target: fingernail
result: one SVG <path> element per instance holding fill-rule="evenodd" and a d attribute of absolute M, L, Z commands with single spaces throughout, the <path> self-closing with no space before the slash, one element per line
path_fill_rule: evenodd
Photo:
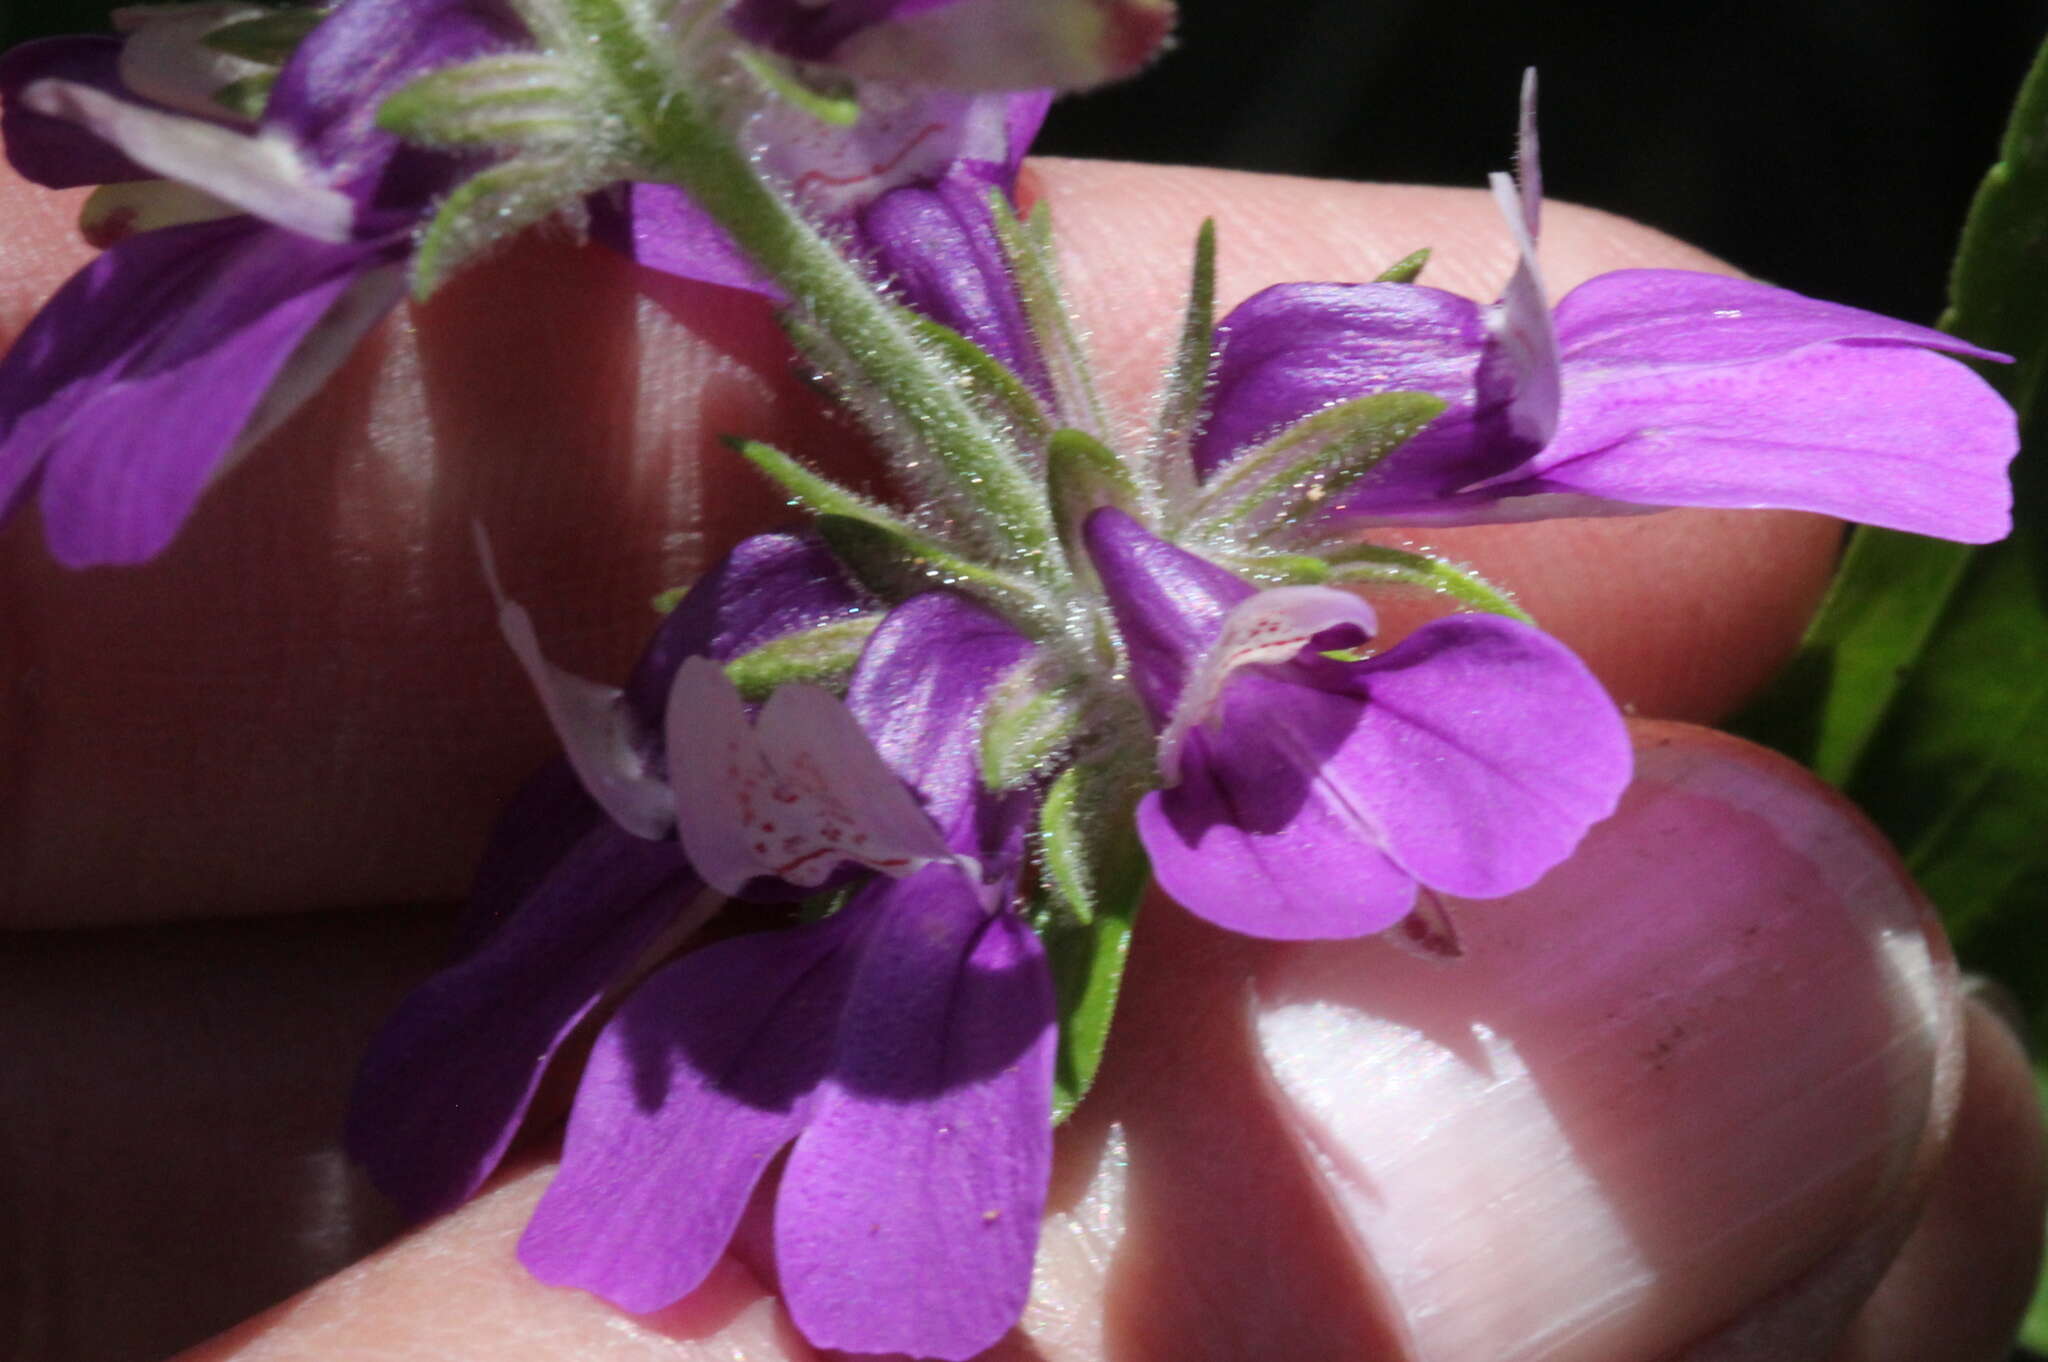
<path fill-rule="evenodd" d="M 1961 975 L 1960 992 L 1964 1000 L 1978 1003 L 2003 1024 L 2019 1043 L 2023 1050 L 2031 1054 L 2033 1049 L 2026 1012 L 2017 995 L 2001 981 L 1989 975 L 1972 972 Z"/>
<path fill-rule="evenodd" d="M 1258 1042 L 1293 1127 L 1318 1160 L 1418 1359 L 1642 1362 L 1698 1338 L 1813 1266 L 1867 1223 L 1908 1177 L 1954 1025 L 1953 1001 L 1918 898 L 1891 855 L 1853 812 L 1785 762 L 1705 731 L 1658 724 L 1639 732 L 1639 776 L 1620 812 L 1535 888 L 1505 900 L 1449 903 L 1466 950 L 1455 964 L 1430 963 L 1382 941 L 1306 946 L 1277 953 L 1258 978 Z"/>

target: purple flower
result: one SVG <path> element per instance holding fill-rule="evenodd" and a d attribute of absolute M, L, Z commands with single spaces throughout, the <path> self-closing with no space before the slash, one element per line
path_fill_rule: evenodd
<path fill-rule="evenodd" d="M 1793 508 L 1968 542 L 1994 541 L 2010 531 L 2010 488 L 2004 472 L 2018 445 L 2014 414 L 1987 384 L 1949 355 L 2004 359 L 1942 333 L 1745 280 L 1676 270 L 1625 270 L 1594 278 L 1548 309 L 1534 255 L 1541 191 L 1533 124 L 1525 106 L 1520 192 L 1502 175 L 1494 183 L 1522 259 L 1502 301 L 1489 308 L 1436 289 L 1398 284 L 1289 284 L 1262 291 L 1232 312 L 1219 328 L 1215 381 L 1194 455 L 1206 477 L 1303 417 L 1340 400 L 1381 391 L 1420 390 L 1444 397 L 1451 409 L 1331 503 L 1309 533 L 1342 524 L 1453 524 L 1651 510 L 1675 506 Z"/>
<path fill-rule="evenodd" d="M 879 278 L 893 281 L 900 297 L 1005 358 L 1028 364 L 1011 337 L 1021 331 L 1008 278 L 986 223 L 988 194 L 1009 189 L 1050 104 L 1050 91 L 972 96 L 937 89 L 874 84 L 861 86 L 861 118 L 851 128 L 831 128 L 785 102 L 766 104 L 749 118 L 741 135 L 812 220 L 845 238 L 850 255 L 869 261 Z M 781 290 L 746 259 L 721 228 L 676 185 L 633 182 L 597 199 L 596 234 L 645 265 L 671 274 L 784 299 Z"/>
<path fill-rule="evenodd" d="M 828 64 L 862 77 L 964 90 L 1082 89 L 1135 73 L 1164 47 L 1174 21 L 1171 0 L 979 0 L 738 0 L 729 14 L 733 27 L 749 40 L 801 61 Z"/>
<path fill-rule="evenodd" d="M 1023 833 L 1015 802 L 982 793 L 973 776 L 971 739 L 989 690 L 1030 645 L 976 607 L 936 594 L 899 606 L 870 641 L 845 704 L 810 686 L 778 689 L 751 726 L 723 673 L 701 660 L 684 663 L 670 692 L 669 749 L 683 844 L 700 874 L 727 894 L 759 893 L 765 881 L 815 888 L 848 863 L 882 873 L 837 913 L 817 924 L 738 937 L 686 955 L 638 989 L 600 1036 L 576 1100 L 559 1172 L 522 1242 L 522 1258 L 542 1280 L 584 1286 L 638 1313 L 661 1308 L 696 1288 L 723 1252 L 757 1183 L 784 1148 L 791 1150 L 776 1195 L 776 1265 L 783 1297 L 803 1334 L 819 1346 L 964 1359 L 991 1345 L 1016 1321 L 1026 1298 L 1049 1167 L 1053 997 L 1042 947 L 1008 903 Z"/>
<path fill-rule="evenodd" d="M 1143 798 L 1138 827 L 1160 886 L 1190 911 L 1247 935 L 1281 938 L 1347 937 L 1385 930 L 1411 913 L 1421 885 L 1462 896 L 1495 897 L 1526 887 L 1570 853 L 1588 827 L 1611 813 L 1633 765 L 1624 726 L 1602 687 L 1569 650 L 1530 626 L 1498 616 L 1458 615 L 1428 623 L 1388 651 L 1357 659 L 1345 656 L 1369 640 L 1376 624 L 1369 606 L 1349 593 L 1314 586 L 1257 590 L 1237 577 L 1152 535 L 1119 510 L 1103 509 L 1088 518 L 1086 541 L 1129 651 L 1134 684 L 1160 735 L 1161 788 Z"/>
<path fill-rule="evenodd" d="M 462 927 L 459 957 L 408 997 L 372 1043 L 352 1092 L 347 1146 L 387 1194 L 413 1215 L 448 1209 L 472 1193 L 501 1159 L 557 1046 L 604 996 L 626 983 L 643 957 L 669 950 L 715 906 L 675 840 L 644 824 L 630 831 L 608 809 L 644 810 L 641 795 L 620 796 L 637 781 L 659 787 L 667 804 L 660 730 L 673 679 L 687 657 L 732 658 L 778 638 L 850 617 L 864 601 L 816 543 L 785 534 L 747 539 L 700 581 L 664 622 L 624 691 L 567 678 L 540 659 L 522 610 L 505 604 L 507 633 L 541 688 L 572 758 L 544 770 L 509 808 L 492 839 Z"/>
<path fill-rule="evenodd" d="M 250 125 L 208 105 L 210 72 L 190 31 L 166 37 L 148 24 L 127 39 L 61 38 L 26 45 L 0 57 L 0 94 L 9 159 L 25 176 L 52 187 L 162 176 L 198 191 L 169 194 L 170 222 L 120 239 L 59 290 L 0 362 L 0 516 L 37 492 L 52 553 L 70 566 L 144 561 L 168 544 L 206 486 L 309 397 L 400 294 L 409 233 L 458 164 L 402 145 L 371 122 L 381 98 L 420 71 L 511 45 L 518 30 L 487 0 L 349 0 L 313 32 L 279 73 L 261 119 Z M 151 207 L 152 194 L 130 195 L 116 216 Z"/>

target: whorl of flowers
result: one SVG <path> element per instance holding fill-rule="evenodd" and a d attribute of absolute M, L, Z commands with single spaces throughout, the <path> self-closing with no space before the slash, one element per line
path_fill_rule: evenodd
<path fill-rule="evenodd" d="M 1279 285 L 1213 320 L 1213 237 L 1200 238 L 1186 322 L 1155 422 L 1133 438 L 1106 414 L 1062 299 L 1045 216 L 1021 217 L 1009 191 L 1049 92 L 1121 75 L 1159 47 L 1171 15 L 1163 0 L 741 0 L 728 6 L 612 0 L 348 0 L 327 14 L 221 4 L 138 18 L 124 39 L 56 39 L 0 60 L 9 156 L 43 184 L 107 183 L 87 217 L 107 246 L 0 361 L 0 503 L 38 495 L 53 551 L 71 563 L 137 561 L 168 543 L 205 485 L 303 398 L 396 295 L 401 270 L 427 289 L 511 228 L 565 212 L 645 264 L 774 298 L 799 353 L 876 436 L 910 511 L 842 488 L 783 451 L 737 445 L 799 508 L 800 526 L 747 540 L 677 601 L 623 689 L 555 669 L 522 608 L 499 595 L 500 619 L 565 748 L 507 811 L 454 962 L 408 998 L 377 1040 L 358 1079 L 349 1143 L 393 1197 L 424 1214 L 472 1194 L 504 1154 L 557 1047 L 604 1008 L 555 1178 L 520 1248 L 534 1274 L 649 1312 L 689 1294 L 718 1261 L 763 1179 L 772 1177 L 777 1280 L 797 1326 L 820 1347 L 962 1360 L 998 1341 L 1025 1305 L 1056 1123 L 1085 1093 L 1103 1047 L 1136 908 L 1148 876 L 1187 911 L 1257 938 L 1326 939 L 1384 932 L 1446 959 L 1459 952 L 1452 900 L 1492 899 L 1533 884 L 1616 806 L 1632 765 L 1620 714 L 1584 665 L 1497 590 L 1454 564 L 1370 543 L 1360 527 L 1642 512 L 1668 506 L 1788 506 L 1977 543 L 2007 531 L 2013 416 L 1959 357 L 1997 359 L 1943 334 L 1741 280 L 1657 269 L 1602 275 L 1548 306 L 1536 259 L 1541 199 L 1531 89 L 1525 93 L 1519 178 L 1494 181 L 1521 262 L 1502 299 L 1486 305 L 1416 283 L 1416 259 L 1371 282 Z M 1445 613 L 1389 641 L 1361 588 L 1432 591 Z M 677 954 L 714 911 L 731 930 Z"/>

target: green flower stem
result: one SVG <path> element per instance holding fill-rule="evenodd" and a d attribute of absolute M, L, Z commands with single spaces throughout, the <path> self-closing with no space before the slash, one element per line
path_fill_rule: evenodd
<path fill-rule="evenodd" d="M 568 10 L 584 29 L 592 51 L 616 89 L 618 109 L 649 168 L 680 186 L 727 231 L 753 262 L 787 291 L 821 330 L 838 342 L 866 385 L 877 391 L 953 478 L 986 511 L 993 529 L 1023 568 L 1048 581 L 1064 580 L 1048 504 L 1001 436 L 961 392 L 949 374 L 890 303 L 766 181 L 728 135 L 705 115 L 674 72 L 657 35 L 640 32 L 620 0 L 565 0 Z"/>

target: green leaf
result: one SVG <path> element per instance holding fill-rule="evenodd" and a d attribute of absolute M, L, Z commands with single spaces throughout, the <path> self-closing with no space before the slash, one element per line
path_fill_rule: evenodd
<path fill-rule="evenodd" d="M 1042 775 L 1048 766 L 1072 745 L 1078 734 L 1081 715 L 1080 690 L 1074 683 L 1047 684 L 1038 658 L 1027 658 L 1000 681 L 990 697 L 979 746 L 983 785 L 998 791 L 1018 788 Z"/>
<path fill-rule="evenodd" d="M 457 186 L 443 201 L 420 235 L 412 263 L 413 296 L 425 300 L 457 271 L 497 243 L 578 203 L 594 186 L 587 170 L 564 160 L 521 157 L 486 170 Z"/>
<path fill-rule="evenodd" d="M 1324 580 L 1332 584 L 1376 584 L 1412 588 L 1450 599 L 1463 608 L 1503 615 L 1529 624 L 1535 621 L 1502 590 L 1474 572 L 1443 559 L 1389 547 L 1367 544 L 1350 544 L 1325 556 L 1327 574 Z"/>
<path fill-rule="evenodd" d="M 1418 392 L 1376 393 L 1342 402 L 1309 415 L 1260 446 L 1243 453 L 1224 466 L 1203 489 L 1190 517 L 1194 530 L 1231 532 L 1252 537 L 1264 526 L 1292 527 L 1314 511 L 1325 496 L 1344 490 L 1441 414 L 1447 403 L 1435 395 Z"/>
<path fill-rule="evenodd" d="M 2020 412 L 2023 452 L 2015 467 L 2015 531 L 2007 541 L 1975 550 L 1886 531 L 1858 530 L 1830 597 L 1788 673 L 1743 719 L 1743 728 L 1806 761 L 1856 799 L 1898 845 L 1946 919 L 1964 955 L 2003 970 L 2025 967 L 2048 949 L 2037 915 L 2048 859 L 2048 745 L 2039 736 L 2048 717 L 2048 553 L 2048 405 L 2042 385 L 2048 366 L 2048 274 L 2038 244 L 2048 237 L 2048 47 L 2026 80 L 1996 163 L 1979 188 L 1958 251 L 1944 327 L 1976 343 L 2014 355 L 2017 363 L 1983 370 Z M 2008 916 L 2029 923 L 2032 929 L 2009 938 L 1998 959 L 1976 955 L 1980 941 L 2004 935 Z"/>
<path fill-rule="evenodd" d="M 791 494 L 792 498 L 818 517 L 817 527 L 832 549 L 870 590 L 890 601 L 900 601 L 918 593 L 942 588 L 960 591 L 992 607 L 1033 637 L 1042 637 L 1059 626 L 1055 606 L 1042 590 L 1026 578 L 974 561 L 925 534 L 892 511 L 812 471 L 787 454 L 759 442 L 728 439 L 729 444 Z"/>
<path fill-rule="evenodd" d="M 237 79 L 215 90 L 212 97 L 216 104 L 235 116 L 253 121 L 260 118 L 276 83 L 278 73 L 274 71 L 262 71 Z"/>
<path fill-rule="evenodd" d="M 902 318 L 953 369 L 964 392 L 980 404 L 985 413 L 1012 427 L 1020 442 L 1038 446 L 1049 436 L 1051 427 L 1038 397 L 1008 366 L 980 346 L 946 325 L 905 308 Z"/>
<path fill-rule="evenodd" d="M 1090 512 L 1105 507 L 1114 507 L 1139 515 L 1142 497 L 1134 480 L 1115 452 L 1090 435 L 1075 429 L 1062 429 L 1053 433 L 1048 446 L 1047 487 L 1056 529 L 1076 574 L 1085 581 L 1094 582 L 1094 572 L 1083 542 L 1083 525 Z"/>
<path fill-rule="evenodd" d="M 783 636 L 737 656 L 725 664 L 726 675 L 748 702 L 763 700 L 777 688 L 790 683 L 833 684 L 853 669 L 867 640 L 881 622 L 883 615 L 873 613 L 835 621 Z"/>
<path fill-rule="evenodd" d="M 1373 282 L 1407 284 L 1413 283 L 1420 275 L 1431 257 L 1431 248 L 1422 248 L 1397 261 L 1379 274 Z"/>
<path fill-rule="evenodd" d="M 1216 233 L 1214 219 L 1206 219 L 1198 233 L 1185 314 L 1173 367 L 1169 374 L 1156 427 L 1145 457 L 1148 484 L 1163 490 L 1168 507 L 1178 512 L 1193 494 L 1195 485 L 1192 446 L 1214 365 Z"/>
<path fill-rule="evenodd" d="M 786 491 L 795 503 L 814 514 L 848 517 L 880 524 L 904 536 L 915 536 L 918 532 L 894 512 L 816 472 L 783 451 L 760 442 L 728 437 L 724 442 Z"/>
<path fill-rule="evenodd" d="M 996 231 L 1050 379 L 1058 418 L 1099 435 L 1107 431 L 1105 412 L 1094 386 L 1089 359 L 1071 320 L 1051 240 L 1049 211 L 1041 205 L 1028 225 L 1019 220 L 1006 195 L 992 189 L 990 199 Z"/>
<path fill-rule="evenodd" d="M 224 25 L 207 33 L 201 40 L 203 45 L 226 55 L 268 66 L 281 66 L 289 59 L 300 43 L 326 16 L 323 9 L 312 7 L 285 9 Z"/>
<path fill-rule="evenodd" d="M 439 148 L 503 147 L 551 152 L 591 144 L 596 105 L 580 73 L 562 58 L 540 53 L 506 53 L 438 70 L 407 83 L 383 101 L 377 112 L 378 127 L 412 142 Z"/>
<path fill-rule="evenodd" d="M 834 127 L 847 128 L 858 122 L 861 111 L 858 99 L 850 93 L 832 93 L 813 88 L 779 62 L 771 59 L 762 51 L 742 48 L 735 53 L 736 59 L 765 89 L 802 110 L 818 121 Z"/>
<path fill-rule="evenodd" d="M 837 515 L 819 515 L 814 526 L 834 554 L 873 593 L 891 603 L 936 590 L 949 590 L 971 597 L 1001 615 L 1030 638 L 1045 638 L 1058 627 L 1059 616 L 1051 601 L 1027 579 L 968 560 L 935 541 L 911 531 L 897 529 L 896 523 Z"/>
<path fill-rule="evenodd" d="M 1133 922 L 1148 879 L 1148 865 L 1135 828 L 1135 805 L 1148 783 L 1134 761 L 1081 762 L 1061 774 L 1048 791 L 1040 818 L 1043 895 L 1038 930 L 1046 945 L 1058 999 L 1060 1036 L 1054 1091 L 1055 1120 L 1064 1120 L 1092 1085 L 1106 1044 L 1128 952 Z"/>

